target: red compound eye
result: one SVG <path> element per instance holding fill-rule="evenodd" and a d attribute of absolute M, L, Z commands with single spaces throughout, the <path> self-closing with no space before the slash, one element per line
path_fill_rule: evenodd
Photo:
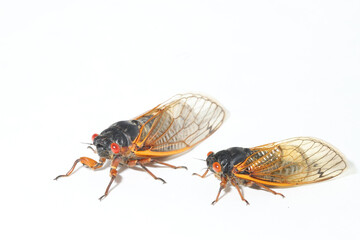
<path fill-rule="evenodd" d="M 95 134 L 92 135 L 92 141 L 94 141 L 94 140 L 98 135 L 99 137 L 99 135 L 95 133 Z"/>
<path fill-rule="evenodd" d="M 118 145 L 119 144 L 113 143 L 112 142 L 111 147 L 112 152 L 116 154 L 120 152 L 120 146 Z"/>
<path fill-rule="evenodd" d="M 218 173 L 221 172 L 221 167 L 220 163 L 216 162 L 214 162 L 212 166 L 214 171 Z"/>
<path fill-rule="evenodd" d="M 207 156 L 209 156 L 214 153 L 211 151 L 207 153 Z"/>

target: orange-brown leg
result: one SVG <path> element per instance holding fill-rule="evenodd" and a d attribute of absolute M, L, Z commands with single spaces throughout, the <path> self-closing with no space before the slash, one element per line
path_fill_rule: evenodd
<path fill-rule="evenodd" d="M 249 204 L 249 202 L 245 199 L 241 190 L 239 186 L 236 182 L 232 180 L 231 182 L 233 186 L 235 186 L 237 190 L 238 191 L 240 196 L 243 202 L 244 200 L 248 206 Z"/>
<path fill-rule="evenodd" d="M 285 197 L 283 194 L 276 192 L 273 190 L 260 183 L 254 182 L 253 183 L 266 190 L 276 195 L 279 195 L 283 197 L 284 199 Z"/>
<path fill-rule="evenodd" d="M 104 195 L 99 198 L 100 201 L 105 197 L 107 196 L 110 190 L 110 188 L 117 175 L 118 171 L 116 170 L 119 165 L 121 160 L 120 158 L 117 158 L 113 160 L 111 164 L 110 176 L 111 178 L 109 183 L 104 194 Z"/>
<path fill-rule="evenodd" d="M 210 204 L 214 205 L 217 201 L 218 202 L 221 191 L 225 188 L 227 183 L 227 179 L 223 177 L 222 176 L 220 186 L 216 199 Z"/>
<path fill-rule="evenodd" d="M 144 166 L 144 164 L 149 162 L 149 159 L 142 159 L 138 161 L 137 164 L 139 165 L 148 173 L 156 180 L 159 180 L 162 181 L 165 185 L 166 181 L 161 178 L 157 177 L 149 170 Z"/>
<path fill-rule="evenodd" d="M 205 177 L 209 171 L 209 169 L 208 169 L 203 173 L 205 174 L 201 175 L 197 173 L 193 173 L 192 175 L 194 175 L 198 176 L 202 178 L 206 178 Z"/>
<path fill-rule="evenodd" d="M 156 160 L 153 159 L 152 161 L 159 164 L 167 166 L 174 169 L 183 168 L 187 170 L 188 170 L 186 166 L 176 166 L 163 162 Z"/>
<path fill-rule="evenodd" d="M 70 175 L 74 170 L 76 166 L 79 162 L 93 169 L 97 169 L 103 166 L 103 165 L 106 160 L 106 158 L 100 158 L 99 162 L 96 161 L 90 158 L 86 157 L 81 157 L 75 161 L 72 167 L 65 175 L 61 175 L 57 176 L 54 180 L 56 180 L 61 177 L 66 177 Z"/>
<path fill-rule="evenodd" d="M 99 162 L 97 162 L 95 166 L 91 168 L 95 170 L 96 169 L 101 168 L 104 164 L 106 160 L 106 158 L 101 158 L 100 157 Z"/>

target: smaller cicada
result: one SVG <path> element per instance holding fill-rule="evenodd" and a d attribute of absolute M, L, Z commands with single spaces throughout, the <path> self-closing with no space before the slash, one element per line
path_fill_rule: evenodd
<path fill-rule="evenodd" d="M 235 147 L 220 151 L 216 153 L 209 152 L 206 160 L 208 168 L 203 175 L 193 174 L 204 178 L 209 171 L 213 172 L 217 178 L 221 180 L 219 191 L 216 198 L 211 204 L 215 204 L 219 199 L 220 193 L 226 186 L 228 182 L 235 186 L 239 193 L 242 200 L 249 204 L 243 195 L 239 185 L 262 188 L 274 194 L 280 195 L 284 197 L 281 193 L 276 192 L 268 187 L 287 187 L 323 181 L 337 176 L 343 172 L 346 167 L 345 159 L 340 152 L 336 150 L 329 144 L 321 140 L 309 137 L 299 137 L 251 148 L 247 148 Z"/>

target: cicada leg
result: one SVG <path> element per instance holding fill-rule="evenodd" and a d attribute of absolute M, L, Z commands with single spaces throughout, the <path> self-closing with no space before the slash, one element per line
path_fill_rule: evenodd
<path fill-rule="evenodd" d="M 205 174 L 201 175 L 197 173 L 193 173 L 192 175 L 194 175 L 198 176 L 202 178 L 206 178 L 205 177 L 209 171 L 209 169 L 208 169 L 203 173 Z"/>
<path fill-rule="evenodd" d="M 61 175 L 57 176 L 54 180 L 56 180 L 61 177 L 66 177 L 70 175 L 74 170 L 76 166 L 79 162 L 89 167 L 94 170 L 99 168 L 103 166 L 103 165 L 106 160 L 106 158 L 100 158 L 99 162 L 96 161 L 90 158 L 86 157 L 80 157 L 80 158 L 76 160 L 71 168 L 65 175 Z"/>
<path fill-rule="evenodd" d="M 183 168 L 187 170 L 188 170 L 186 166 L 175 166 L 161 161 L 155 160 L 151 160 L 154 162 L 158 164 L 164 165 L 174 169 Z"/>
<path fill-rule="evenodd" d="M 146 159 L 141 159 L 136 162 L 137 165 L 139 165 L 148 173 L 156 180 L 159 180 L 162 181 L 165 185 L 166 181 L 161 178 L 155 176 L 148 168 L 143 165 L 152 161 L 151 158 L 144 158 Z"/>
<path fill-rule="evenodd" d="M 117 175 L 118 171 L 117 172 L 117 167 L 119 166 L 121 159 L 119 158 L 115 158 L 112 162 L 111 164 L 110 175 L 111 178 L 109 183 L 105 191 L 104 195 L 102 195 L 99 199 L 100 201 L 109 194 L 110 188 Z"/>
<path fill-rule="evenodd" d="M 244 200 L 248 206 L 249 204 L 249 203 L 244 197 L 242 191 L 237 183 L 233 180 L 231 180 L 231 184 L 236 187 L 237 191 L 238 191 L 240 196 L 243 202 Z"/>
<path fill-rule="evenodd" d="M 255 185 L 257 185 L 262 188 L 276 195 L 279 195 L 283 197 L 284 199 L 285 197 L 284 195 L 273 190 L 260 183 L 252 181 Z"/>
<path fill-rule="evenodd" d="M 221 191 L 226 187 L 227 183 L 227 179 L 224 177 L 221 178 L 220 186 L 216 199 L 210 204 L 214 205 L 217 201 L 218 202 Z"/>

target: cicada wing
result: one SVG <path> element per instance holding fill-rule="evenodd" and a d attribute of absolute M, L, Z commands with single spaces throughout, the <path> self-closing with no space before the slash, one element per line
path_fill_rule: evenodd
<path fill-rule="evenodd" d="M 257 181 L 272 186 L 288 186 L 318 182 L 332 178 L 342 173 L 346 167 L 345 159 L 340 152 L 329 144 L 321 140 L 308 137 L 298 137 L 274 143 L 251 148 L 253 152 L 243 163 L 236 165 L 236 172 L 239 173 L 245 170 L 249 173 L 246 177 L 245 174 L 235 174 L 239 177 L 250 180 Z"/>
<path fill-rule="evenodd" d="M 181 95 L 177 95 L 169 100 L 137 118 L 143 125 L 136 143 L 139 149 L 134 153 L 138 156 L 153 156 L 157 157 L 164 156 L 168 156 L 183 152 L 193 147 L 211 135 L 220 127 L 224 120 L 225 116 L 225 110 L 215 101 L 207 97 L 197 94 L 185 94 Z"/>

